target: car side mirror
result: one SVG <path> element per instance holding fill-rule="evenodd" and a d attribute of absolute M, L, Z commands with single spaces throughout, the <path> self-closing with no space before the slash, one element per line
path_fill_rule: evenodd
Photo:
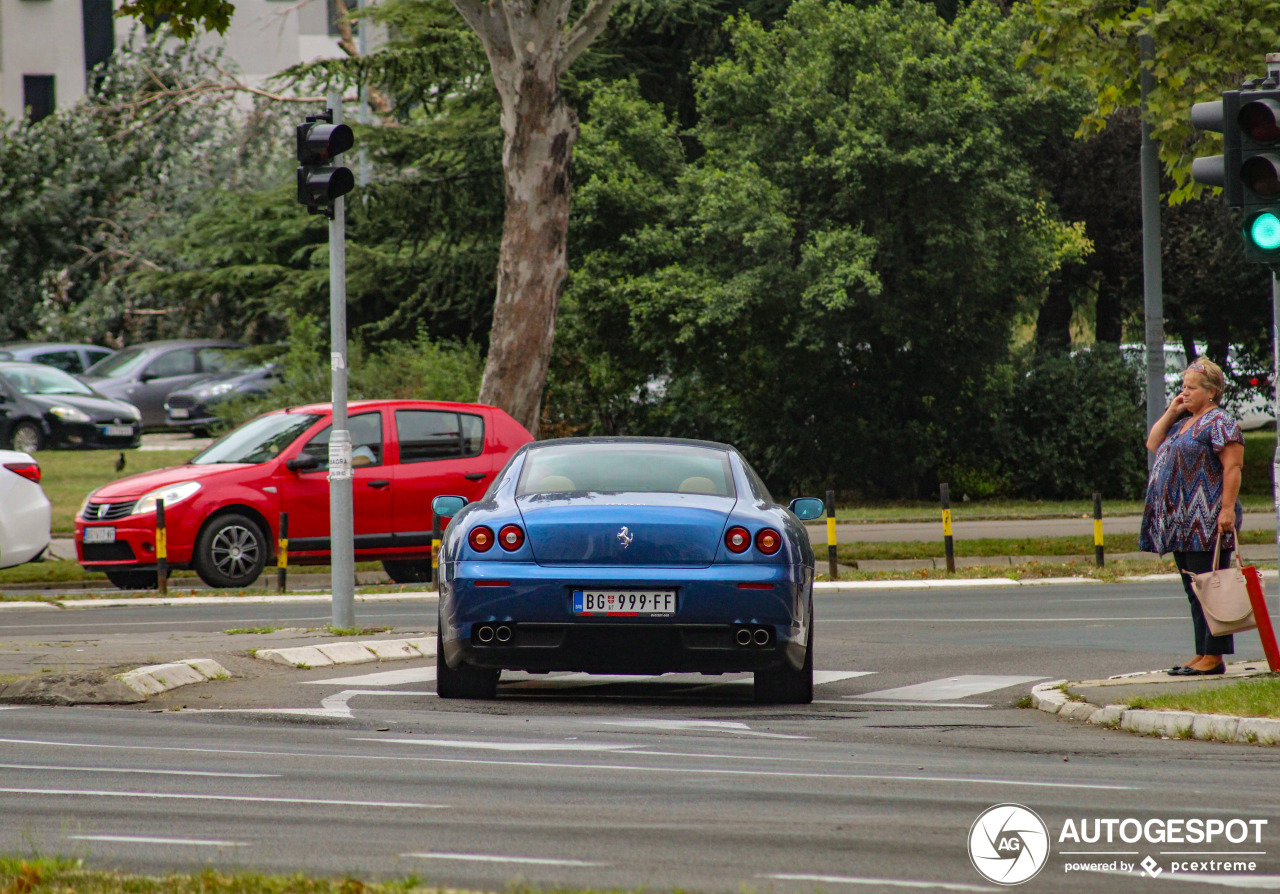
<path fill-rule="evenodd" d="M 310 471 L 317 469 L 320 465 L 320 459 L 313 455 L 304 452 L 293 458 L 287 460 L 285 464 L 288 469 L 295 472 Z"/>
<path fill-rule="evenodd" d="M 816 498 L 797 498 L 791 502 L 789 508 L 800 520 L 805 521 L 821 518 L 825 510 L 825 505 L 823 500 Z"/>
<path fill-rule="evenodd" d="M 432 500 L 432 512 L 443 518 L 453 518 L 466 506 L 467 500 L 461 496 L 441 495 Z"/>

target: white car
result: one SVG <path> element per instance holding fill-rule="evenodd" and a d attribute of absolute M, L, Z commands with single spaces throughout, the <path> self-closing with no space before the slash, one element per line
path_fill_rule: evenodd
<path fill-rule="evenodd" d="M 0 569 L 39 559 L 49 547 L 51 536 L 51 505 L 40 484 L 41 472 L 38 464 L 32 456 L 20 451 L 0 450 Z"/>
<path fill-rule="evenodd" d="M 1234 387 L 1229 380 L 1224 408 L 1239 420 L 1242 430 L 1259 429 L 1274 423 L 1271 396 L 1257 391 L 1244 391 L 1239 387 Z M 1182 378 L 1187 366 L 1185 351 L 1180 344 L 1164 344 L 1165 381 L 1168 399 L 1172 399 L 1182 387 Z M 1137 343 L 1127 343 L 1120 346 L 1122 355 L 1141 372 L 1145 369 L 1145 346 Z M 1233 345 L 1229 350 L 1229 359 L 1238 352 Z M 1269 377 L 1263 374 L 1261 383 L 1264 388 Z M 1198 350 L 1204 351 L 1203 346 L 1198 346 Z"/>

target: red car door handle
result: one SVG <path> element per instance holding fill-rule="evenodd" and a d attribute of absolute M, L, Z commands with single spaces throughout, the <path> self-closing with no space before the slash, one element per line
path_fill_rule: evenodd
<path fill-rule="evenodd" d="M 475 481 L 483 480 L 486 476 L 485 473 L 472 473 L 464 475 L 465 480 Z"/>
<path fill-rule="evenodd" d="M 367 486 L 377 489 L 381 489 L 389 487 L 391 483 L 389 480 L 374 480 L 367 482 Z"/>

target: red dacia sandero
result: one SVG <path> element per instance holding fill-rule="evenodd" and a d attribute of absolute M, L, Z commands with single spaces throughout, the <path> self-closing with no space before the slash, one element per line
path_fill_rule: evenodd
<path fill-rule="evenodd" d="M 287 408 L 259 416 L 223 437 L 184 465 L 131 476 L 100 487 L 90 494 L 74 522 L 78 561 L 88 570 L 104 572 L 114 584 L 127 589 L 156 585 L 156 503 L 164 500 L 168 566 L 194 569 L 205 582 L 214 587 L 248 587 L 274 558 L 281 512 L 288 512 L 289 564 L 328 564 L 330 544 L 328 444 L 332 427 L 331 404 Z M 460 495 L 476 501 L 516 449 L 533 439 L 528 431 L 502 410 L 480 404 L 383 400 L 351 402 L 348 409 L 352 451 L 355 556 L 358 561 L 381 560 L 392 579 L 405 583 L 429 579 L 432 524 L 431 501 L 439 494 Z"/>

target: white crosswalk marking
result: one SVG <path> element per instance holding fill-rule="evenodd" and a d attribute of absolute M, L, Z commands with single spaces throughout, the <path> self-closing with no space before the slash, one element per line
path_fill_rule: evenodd
<path fill-rule="evenodd" d="M 967 697 L 1045 679 L 1041 676 L 968 675 L 961 675 L 912 685 L 876 691 L 845 697 L 850 700 L 912 702 L 939 702 Z"/>

